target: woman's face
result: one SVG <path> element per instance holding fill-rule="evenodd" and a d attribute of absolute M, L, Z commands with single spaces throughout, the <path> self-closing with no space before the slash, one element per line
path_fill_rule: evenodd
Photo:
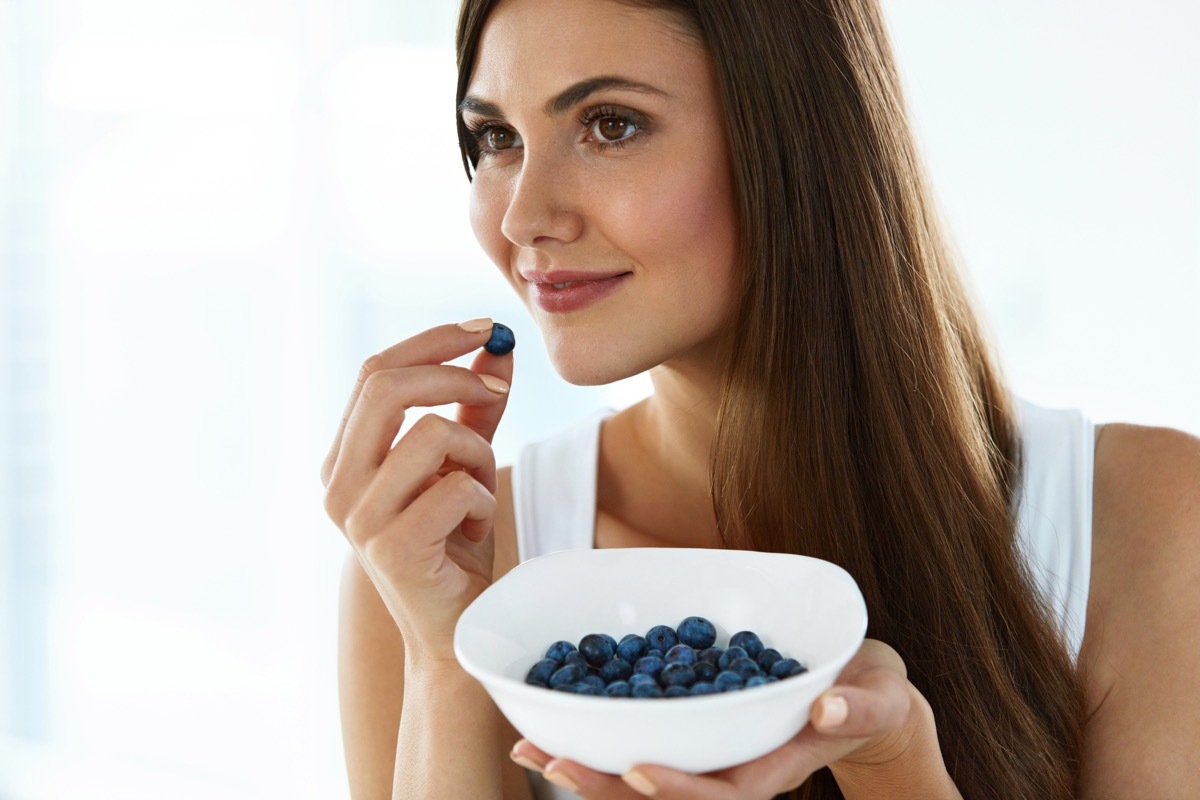
<path fill-rule="evenodd" d="M 708 362 L 727 330 L 737 293 L 737 236 L 727 136 L 711 61 L 704 49 L 668 14 L 608 0 L 502 0 L 486 22 L 461 114 L 478 141 L 479 161 L 471 192 L 471 222 L 478 241 L 524 300 L 543 333 L 551 359 L 562 376 L 575 384 L 598 384 L 624 378 L 663 363 Z"/>

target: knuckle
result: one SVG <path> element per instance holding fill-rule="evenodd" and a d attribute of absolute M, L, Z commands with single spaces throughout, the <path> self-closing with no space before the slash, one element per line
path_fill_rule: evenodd
<path fill-rule="evenodd" d="M 362 364 L 359 371 L 358 380 L 363 383 L 372 376 L 384 368 L 384 359 L 382 355 L 377 353 L 366 359 Z"/>
<path fill-rule="evenodd" d="M 394 387 L 395 381 L 388 371 L 377 371 L 369 374 L 364 381 L 361 396 L 366 402 L 376 403 L 390 394 Z"/>
<path fill-rule="evenodd" d="M 431 444 L 448 442 L 454 435 L 454 424 L 440 415 L 432 413 L 426 413 L 413 423 L 412 432 L 422 440 Z"/>

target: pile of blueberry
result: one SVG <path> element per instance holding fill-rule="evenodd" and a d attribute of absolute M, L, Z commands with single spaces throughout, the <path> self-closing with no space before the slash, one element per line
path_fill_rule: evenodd
<path fill-rule="evenodd" d="M 794 659 L 784 657 L 775 649 L 765 647 L 759 636 L 750 630 L 733 634 L 727 648 L 716 647 L 716 627 L 704 617 L 686 617 L 676 628 L 658 624 L 643 636 L 630 633 L 618 642 L 609 634 L 597 633 L 585 635 L 578 644 L 560 640 L 549 647 L 544 657 L 529 670 L 525 683 L 577 694 L 617 697 L 649 698 L 693 696 L 738 690 L 770 683 L 807 672 L 807 668 Z"/>

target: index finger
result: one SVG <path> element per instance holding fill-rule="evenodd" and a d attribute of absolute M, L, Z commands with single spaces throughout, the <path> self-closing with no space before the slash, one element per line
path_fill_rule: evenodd
<path fill-rule="evenodd" d="M 367 359 L 360 368 L 357 380 L 345 409 L 334 440 L 322 466 L 321 476 L 323 484 L 328 485 L 333 466 L 340 450 L 347 423 L 368 378 L 377 371 L 408 366 L 443 364 L 483 346 L 490 338 L 493 323 L 490 318 L 480 318 L 460 323 L 433 327 L 400 342 Z"/>

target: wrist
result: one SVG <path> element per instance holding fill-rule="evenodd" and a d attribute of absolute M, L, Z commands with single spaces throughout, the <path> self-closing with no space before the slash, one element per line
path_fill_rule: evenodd
<path fill-rule="evenodd" d="M 900 730 L 866 746 L 848 758 L 829 766 L 846 800 L 884 800 L 920 797 L 926 800 L 961 800 L 961 796 L 945 766 L 937 736 L 936 725 L 932 710 L 925 698 L 910 685 L 912 698 L 908 718 Z"/>

